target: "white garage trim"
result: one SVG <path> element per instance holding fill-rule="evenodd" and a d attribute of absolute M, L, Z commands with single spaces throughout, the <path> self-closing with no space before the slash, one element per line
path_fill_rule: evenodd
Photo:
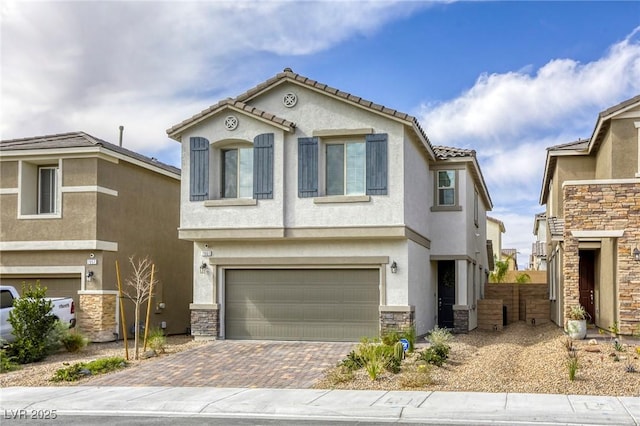
<path fill-rule="evenodd" d="M 0 243 L 0 249 L 3 251 L 22 251 L 55 250 L 93 250 L 118 251 L 118 243 L 114 242 L 98 240 L 48 240 L 44 241 L 7 241 Z"/>

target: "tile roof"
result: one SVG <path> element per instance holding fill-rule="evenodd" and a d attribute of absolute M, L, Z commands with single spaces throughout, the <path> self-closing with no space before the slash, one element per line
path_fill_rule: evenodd
<path fill-rule="evenodd" d="M 102 147 L 113 152 L 138 160 L 153 166 L 175 174 L 180 175 L 180 169 L 170 165 L 161 162 L 154 158 L 149 157 L 110 143 L 82 132 L 71 132 L 69 133 L 59 134 L 0 141 L 0 152 L 35 150 L 60 149 L 80 148 L 93 147 Z"/>
<path fill-rule="evenodd" d="M 436 155 L 438 159 L 442 159 L 442 160 L 450 158 L 463 157 L 476 157 L 476 151 L 474 150 L 443 146 L 434 146 L 433 148 Z"/>
<path fill-rule="evenodd" d="M 552 217 L 547 219 L 547 221 L 550 232 L 553 238 L 554 237 L 563 237 L 564 229 L 564 220 L 556 217 Z"/>
<path fill-rule="evenodd" d="M 413 125 L 418 133 L 423 137 L 429 147 L 434 150 L 429 139 L 417 119 L 410 115 L 375 103 L 316 81 L 295 73 L 289 68 L 285 68 L 283 71 L 232 99 L 227 101 L 236 101 L 244 104 L 251 99 L 267 90 L 271 87 L 285 81 L 291 81 L 304 86 L 336 96 L 344 100 L 386 115 L 406 121 Z M 216 107 L 217 104 L 210 108 L 184 121 L 178 125 L 171 128 L 166 132 L 171 133 L 177 129 L 194 123 L 205 115 L 209 114 L 208 110 Z"/>
<path fill-rule="evenodd" d="M 624 101 L 599 113 L 599 118 L 603 119 L 610 115 L 615 113 L 623 109 L 636 103 L 640 102 L 640 94 L 630 99 Z"/>
<path fill-rule="evenodd" d="M 571 142 L 552 146 L 547 148 L 548 151 L 577 150 L 584 150 L 588 147 L 589 139 L 579 139 L 576 141 Z"/>
<path fill-rule="evenodd" d="M 228 107 L 231 107 L 242 111 L 254 116 L 291 129 L 295 128 L 295 123 L 266 112 L 237 100 L 229 98 L 217 103 L 185 120 L 178 124 L 171 127 L 167 132 L 170 135 L 184 127 L 196 122 Z"/>

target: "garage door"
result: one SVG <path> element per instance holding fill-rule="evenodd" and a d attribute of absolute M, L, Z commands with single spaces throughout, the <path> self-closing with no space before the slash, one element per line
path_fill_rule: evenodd
<path fill-rule="evenodd" d="M 378 335 L 379 271 L 374 269 L 271 270 L 227 270 L 225 276 L 225 325 L 226 337 L 232 339 L 304 340 L 319 341 L 357 341 L 362 337 L 374 337 Z"/>

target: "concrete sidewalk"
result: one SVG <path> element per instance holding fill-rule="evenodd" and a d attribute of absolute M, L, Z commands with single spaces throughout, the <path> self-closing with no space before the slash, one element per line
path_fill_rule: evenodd
<path fill-rule="evenodd" d="M 74 414 L 91 415 L 109 415 L 126 414 L 140 416 L 223 418 L 235 418 L 337 421 L 428 423 L 447 424 L 506 424 L 585 425 L 640 425 L 640 397 L 626 397 L 495 393 L 324 390 L 304 389 L 257 389 L 190 387 L 116 387 L 74 386 L 70 387 L 11 387 L 1 389 L 0 408 L 5 418 L 20 411 L 55 410 L 59 416 Z"/>

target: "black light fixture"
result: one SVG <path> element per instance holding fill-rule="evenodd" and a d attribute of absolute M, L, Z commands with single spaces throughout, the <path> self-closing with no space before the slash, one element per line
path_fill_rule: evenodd
<path fill-rule="evenodd" d="M 395 274 L 396 273 L 398 268 L 396 261 L 393 261 L 390 267 L 391 269 L 391 273 Z"/>
<path fill-rule="evenodd" d="M 207 270 L 208 266 L 206 262 L 203 262 L 200 266 L 200 274 L 205 274 Z"/>
<path fill-rule="evenodd" d="M 94 272 L 92 271 L 88 271 L 86 274 L 87 281 L 92 281 L 94 274 Z"/>
<path fill-rule="evenodd" d="M 640 249 L 636 248 L 633 251 L 633 257 L 635 261 L 640 261 Z"/>

